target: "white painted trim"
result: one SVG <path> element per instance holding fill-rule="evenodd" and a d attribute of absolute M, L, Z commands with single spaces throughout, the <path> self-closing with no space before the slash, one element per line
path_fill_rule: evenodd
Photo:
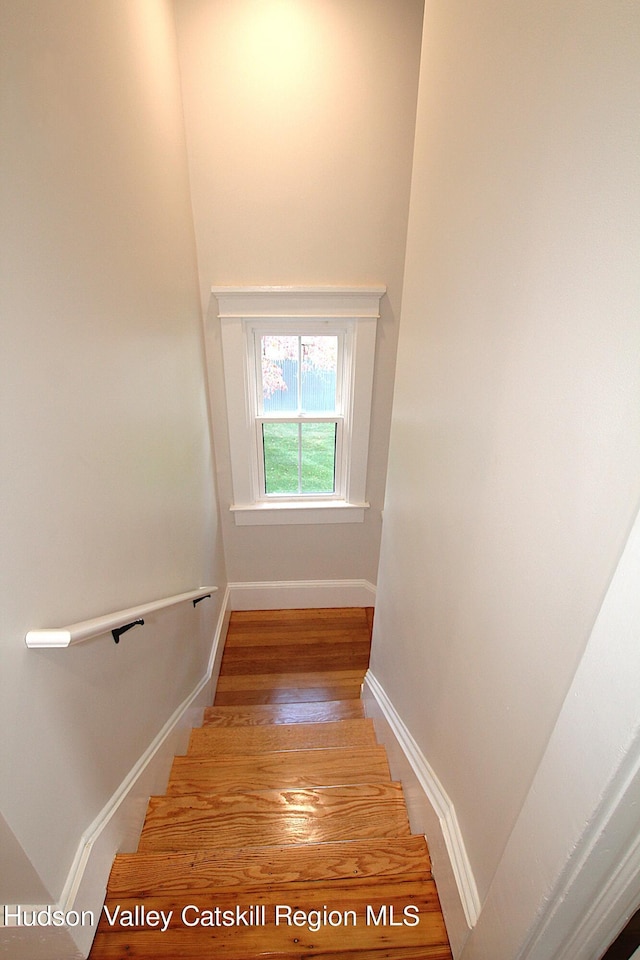
<path fill-rule="evenodd" d="M 230 509 L 234 515 L 236 525 L 266 525 L 334 523 L 351 523 L 364 521 L 365 510 L 369 508 L 369 503 L 352 504 L 345 501 L 329 500 L 311 502 L 289 501 L 277 503 L 258 502 L 246 505 L 232 505 Z"/>
<path fill-rule="evenodd" d="M 480 914 L 481 906 L 474 875 L 466 850 L 454 806 L 432 768 L 381 685 L 370 669 L 365 676 L 365 684 L 371 692 L 389 725 L 438 819 L 468 927 L 472 928 L 476 923 Z"/>
<path fill-rule="evenodd" d="M 315 581 L 292 581 L 238 582 L 229 584 L 230 610 L 287 609 L 301 609 L 319 607 L 345 607 L 349 606 L 362 607 L 375 605 L 376 587 L 367 580 L 319 580 Z"/>
<path fill-rule="evenodd" d="M 245 287 L 213 286 L 211 292 L 218 302 L 218 317 L 223 318 L 239 317 L 282 318 L 318 317 L 322 318 L 347 317 L 379 317 L 379 301 L 386 292 L 384 284 L 364 287 L 352 286 L 347 287 L 331 286 L 304 287 L 300 286 L 249 286 Z"/>
<path fill-rule="evenodd" d="M 576 957 L 588 956 L 599 959 L 614 941 L 627 921 L 638 910 L 640 893 L 640 836 L 638 834 L 627 854 L 623 855 L 620 863 L 613 868 L 613 874 L 605 880 L 603 887 L 596 892 L 592 902 L 586 910 L 583 919 L 557 955 L 557 960 L 572 960 Z M 577 883 L 579 870 L 589 870 L 589 857 L 597 856 L 598 843 L 608 844 L 608 821 L 612 820 L 616 809 L 626 791 L 619 791 L 616 796 L 617 803 L 607 804 L 606 814 L 592 829 L 591 843 L 587 854 L 580 858 L 580 862 L 571 879 L 573 884 Z M 638 796 L 637 782 L 640 775 L 640 766 L 637 755 L 635 759 L 636 807 Z M 621 909 L 624 920 L 619 919 Z"/>
<path fill-rule="evenodd" d="M 64 648 L 107 633 L 129 622 L 143 617 L 177 604 L 207 596 L 219 590 L 216 586 L 205 586 L 194 590 L 132 607 L 95 618 L 79 622 L 60 628 L 47 628 L 32 630 L 26 634 L 25 641 L 28 648 Z"/>
<path fill-rule="evenodd" d="M 135 849 L 144 818 L 149 796 L 164 791 L 174 754 L 185 750 L 190 729 L 200 723 L 203 709 L 211 700 L 222 654 L 224 637 L 230 614 L 230 588 L 226 586 L 212 639 L 211 653 L 205 673 L 191 692 L 176 709 L 97 816 L 83 833 L 58 902 L 52 909 L 67 912 L 72 910 L 91 911 L 97 920 L 102 910 L 109 873 L 116 853 L 126 849 Z M 32 942 L 34 937 L 41 938 L 37 928 L 10 928 L 14 946 L 29 945 L 35 952 L 28 954 L 39 960 L 76 960 L 88 954 L 96 929 L 78 926 L 56 930 L 56 940 L 39 943 Z M 46 911 L 48 905 L 35 905 L 33 909 Z"/>

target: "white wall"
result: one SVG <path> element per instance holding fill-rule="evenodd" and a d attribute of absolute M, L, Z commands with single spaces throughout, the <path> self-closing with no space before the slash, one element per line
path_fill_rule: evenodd
<path fill-rule="evenodd" d="M 99 4 L 73 0 L 5 0 L 0 7 L 2 221 L 0 227 L 2 282 L 1 320 L 2 462 L 0 497 L 3 507 L 0 565 L 1 668 L 0 673 L 0 807 L 3 816 L 0 902 L 55 902 L 65 881 L 80 838 L 172 714 L 206 672 L 217 599 L 192 630 L 186 613 L 157 618 L 123 637 L 118 647 L 107 636 L 67 650 L 26 650 L 23 636 L 31 628 L 63 625 L 224 580 L 207 420 L 202 334 L 172 10 L 164 0 L 102 0 Z"/>
<path fill-rule="evenodd" d="M 637 827 L 640 804 L 640 717 L 637 680 L 640 670 L 640 518 L 638 514 L 546 748 L 491 883 L 479 920 L 463 954 L 465 960 L 483 960 L 488 956 L 516 957 L 520 960 L 599 960 L 640 904 L 640 835 Z"/>
<path fill-rule="evenodd" d="M 486 895 L 563 703 L 627 536 L 640 499 L 640 327 L 638 115 L 638 6 L 628 0 L 573 2 L 427 0 L 405 278 L 372 664 L 372 669 L 453 802 L 481 896 Z M 589 744 L 580 755 L 567 756 L 567 777 L 573 764 L 589 764 Z"/>
<path fill-rule="evenodd" d="M 225 548 L 230 580 L 241 581 L 363 578 L 375 583 L 406 230 L 423 0 L 187 0 L 177 0 L 176 10 L 202 299 L 207 309 L 211 284 L 387 284 L 378 334 L 367 497 L 371 505 L 363 524 L 263 528 L 235 526 L 227 508 L 232 503 L 224 416 L 220 414 L 221 362 L 213 312 L 209 319 L 212 392 L 216 403 L 216 439 Z"/>

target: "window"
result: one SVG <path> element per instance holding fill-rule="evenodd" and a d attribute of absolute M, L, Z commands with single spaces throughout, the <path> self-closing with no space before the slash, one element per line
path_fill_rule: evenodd
<path fill-rule="evenodd" d="M 238 288 L 214 287 L 221 329 L 234 502 L 231 506 L 237 524 L 334 522 L 358 522 L 364 519 L 367 455 L 376 325 L 383 288 Z"/>
<path fill-rule="evenodd" d="M 254 339 L 256 366 L 256 439 L 258 455 L 260 495 L 265 498 L 278 497 L 334 496 L 342 488 L 340 473 L 344 416 L 342 406 L 342 358 L 344 351 L 344 332 L 275 333 L 268 329 L 254 329 Z"/>

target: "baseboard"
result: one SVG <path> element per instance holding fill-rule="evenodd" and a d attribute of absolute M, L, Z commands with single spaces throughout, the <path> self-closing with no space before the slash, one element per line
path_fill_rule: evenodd
<path fill-rule="evenodd" d="M 433 770 L 381 685 L 372 672 L 367 671 L 363 693 L 366 714 L 372 718 L 379 738 L 386 746 L 393 776 L 402 782 L 413 832 L 426 834 L 429 846 L 433 870 L 454 955 L 459 955 L 470 932 L 479 917 L 481 907 L 475 880 L 453 804 Z"/>
<path fill-rule="evenodd" d="M 307 581 L 238 582 L 229 584 L 230 610 L 289 609 L 301 609 L 319 607 L 363 607 L 375 605 L 376 587 L 367 580 L 316 580 Z"/>
<path fill-rule="evenodd" d="M 220 666 L 224 638 L 230 614 L 230 592 L 228 586 L 224 594 L 212 638 L 211 651 L 206 671 L 192 691 L 177 708 L 89 827 L 83 833 L 57 905 L 22 905 L 24 910 L 59 910 L 66 916 L 94 916 L 97 925 L 104 901 L 108 877 L 116 853 L 135 850 L 143 824 L 149 796 L 164 793 L 174 756 L 186 750 L 190 730 L 201 723 L 203 710 L 211 701 Z M 88 955 L 95 932 L 95 924 L 80 923 L 61 927 L 47 926 L 47 936 L 43 939 L 41 927 L 7 926 L 2 929 L 1 940 L 12 945 L 13 956 L 39 960 L 80 960 Z"/>

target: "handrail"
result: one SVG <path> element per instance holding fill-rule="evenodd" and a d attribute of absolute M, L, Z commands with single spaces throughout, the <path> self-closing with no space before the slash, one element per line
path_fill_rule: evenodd
<path fill-rule="evenodd" d="M 115 639 L 119 629 L 131 621 L 136 621 L 151 613 L 190 600 L 195 604 L 218 590 L 216 586 L 207 586 L 188 592 L 144 604 L 92 619 L 79 622 L 60 628 L 51 628 L 32 630 L 26 634 L 25 641 L 28 648 L 65 648 L 69 646 L 112 631 Z"/>

